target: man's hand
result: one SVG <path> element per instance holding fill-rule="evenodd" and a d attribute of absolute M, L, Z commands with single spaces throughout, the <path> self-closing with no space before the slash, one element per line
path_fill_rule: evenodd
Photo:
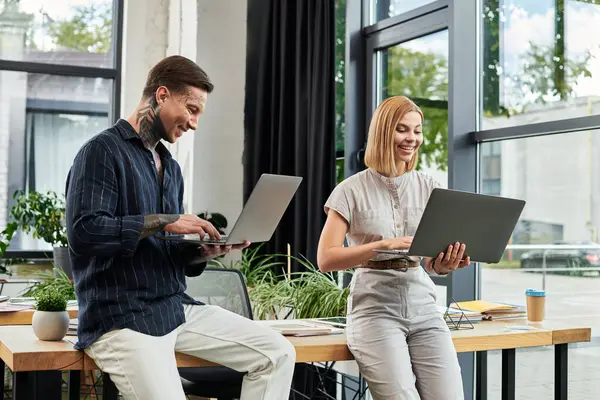
<path fill-rule="evenodd" d="M 222 239 L 218 231 L 211 223 L 192 214 L 183 214 L 178 216 L 178 219 L 168 224 L 164 228 L 165 231 L 176 234 L 199 234 L 201 239 L 203 239 L 207 233 L 211 239 Z"/>
<path fill-rule="evenodd" d="M 203 250 L 202 254 L 203 258 L 208 259 L 214 258 L 228 253 L 233 250 L 241 250 L 249 246 L 250 242 L 246 241 L 240 245 L 227 245 L 223 246 L 211 245 L 202 244 L 201 246 Z"/>

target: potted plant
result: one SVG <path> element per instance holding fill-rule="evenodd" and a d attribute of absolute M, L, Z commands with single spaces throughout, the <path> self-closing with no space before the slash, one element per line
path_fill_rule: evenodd
<path fill-rule="evenodd" d="M 279 275 L 275 280 L 260 280 L 249 294 L 253 305 L 253 312 L 256 319 L 320 318 L 327 317 L 346 316 L 349 288 L 342 288 L 338 285 L 336 275 L 332 273 L 321 273 L 316 266 L 303 256 L 300 258 L 288 255 L 280 254 L 275 256 L 283 257 L 294 260 L 304 267 L 306 271 Z M 352 271 L 341 271 L 337 274 L 352 274 Z"/>
<path fill-rule="evenodd" d="M 68 331 L 69 323 L 69 315 L 66 310 L 67 304 L 67 300 L 63 293 L 56 288 L 51 287 L 37 294 L 35 301 L 35 310 L 32 320 L 32 327 L 35 334 L 40 340 L 49 341 L 59 341 L 63 339 Z"/>
<path fill-rule="evenodd" d="M 10 275 L 10 271 L 8 270 L 8 266 L 11 262 L 11 260 L 7 260 L 3 258 L 13 236 L 17 229 L 17 224 L 13 223 L 8 223 L 4 230 L 0 232 L 0 274 L 5 274 Z"/>
<path fill-rule="evenodd" d="M 237 269 L 243 274 L 246 280 L 246 284 L 249 291 L 255 286 L 265 282 L 273 284 L 276 280 L 275 268 L 285 265 L 283 261 L 275 261 L 277 256 L 274 255 L 260 254 L 259 251 L 263 244 L 261 244 L 253 248 L 250 247 L 242 250 L 242 255 L 240 260 L 233 260 L 228 265 L 217 259 L 211 260 L 210 265 L 212 267 Z"/>
<path fill-rule="evenodd" d="M 33 237 L 37 239 L 41 239 L 53 246 L 53 260 L 55 265 L 66 272 L 69 277 L 72 277 L 72 270 L 69 258 L 65 221 L 65 204 L 64 199 L 60 198 L 55 192 L 40 193 L 35 191 L 23 192 L 25 191 L 17 191 L 13 194 L 14 202 L 10 213 L 12 218 L 19 228 L 25 233 L 31 232 Z"/>
<path fill-rule="evenodd" d="M 56 268 L 55 267 L 53 273 L 44 273 L 38 274 L 40 282 L 35 281 L 29 284 L 20 296 L 36 298 L 40 294 L 50 289 L 55 289 L 63 295 L 67 301 L 70 300 L 76 300 L 73 280 L 70 279 L 63 270 Z"/>

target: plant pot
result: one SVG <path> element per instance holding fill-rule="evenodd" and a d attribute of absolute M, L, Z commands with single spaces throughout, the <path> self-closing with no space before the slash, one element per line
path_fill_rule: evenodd
<path fill-rule="evenodd" d="M 56 267 L 61 269 L 68 275 L 69 279 L 73 279 L 72 274 L 72 268 L 69 256 L 69 251 L 68 247 L 54 247 L 53 252 L 53 260 Z"/>
<path fill-rule="evenodd" d="M 35 334 L 40 340 L 49 341 L 59 341 L 63 339 L 68 331 L 69 323 L 69 315 L 67 311 L 40 311 L 36 310 L 33 315 L 32 322 L 32 327 Z"/>

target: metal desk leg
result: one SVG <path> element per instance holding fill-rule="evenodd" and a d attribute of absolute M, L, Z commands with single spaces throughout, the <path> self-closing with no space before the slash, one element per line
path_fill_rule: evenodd
<path fill-rule="evenodd" d="M 13 377 L 12 400 L 31 400 L 33 397 L 31 391 L 32 387 L 28 386 L 29 380 L 29 372 L 13 372 Z"/>
<path fill-rule="evenodd" d="M 488 378 L 487 365 L 488 355 L 487 351 L 477 351 L 476 354 L 476 400 L 487 400 L 487 376 Z"/>
<path fill-rule="evenodd" d="M 29 376 L 33 378 L 33 385 L 36 399 L 51 400 L 62 400 L 62 371 L 38 371 L 36 372 L 31 372 Z"/>
<path fill-rule="evenodd" d="M 110 378 L 109 374 L 103 372 L 102 374 L 103 384 L 103 397 L 102 395 L 103 400 L 117 400 L 118 396 L 118 391 L 115 385 Z"/>
<path fill-rule="evenodd" d="M 2 384 L 0 388 L 0 399 L 4 399 L 5 395 L 5 393 L 4 389 L 6 384 L 5 379 L 5 372 L 6 370 L 4 361 L 1 358 L 0 360 L 0 369 L 2 373 Z"/>
<path fill-rule="evenodd" d="M 68 400 L 80 400 L 81 384 L 81 371 L 73 370 L 68 372 Z"/>
<path fill-rule="evenodd" d="M 502 352 L 502 400 L 515 400 L 515 376 L 516 354 L 516 349 L 503 349 Z"/>
<path fill-rule="evenodd" d="M 568 396 L 568 344 L 556 344 L 555 347 L 555 381 L 554 385 L 555 389 L 555 400 L 567 400 Z"/>

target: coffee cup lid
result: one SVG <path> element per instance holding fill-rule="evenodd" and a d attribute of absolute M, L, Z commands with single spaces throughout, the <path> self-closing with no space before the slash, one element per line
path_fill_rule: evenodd
<path fill-rule="evenodd" d="M 545 291 L 543 290 L 537 290 L 529 288 L 526 291 L 526 295 L 529 296 L 533 296 L 540 297 L 545 296 Z"/>

